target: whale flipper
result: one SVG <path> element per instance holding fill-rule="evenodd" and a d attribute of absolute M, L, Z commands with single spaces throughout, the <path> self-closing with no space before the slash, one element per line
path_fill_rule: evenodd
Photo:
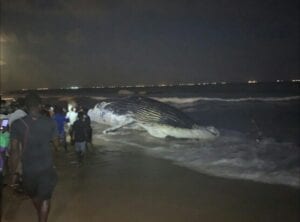
<path fill-rule="evenodd" d="M 104 130 L 103 131 L 104 134 L 106 134 L 117 131 L 118 130 L 121 128 L 128 126 L 134 123 L 134 121 L 132 121 L 122 124 L 111 127 Z"/>

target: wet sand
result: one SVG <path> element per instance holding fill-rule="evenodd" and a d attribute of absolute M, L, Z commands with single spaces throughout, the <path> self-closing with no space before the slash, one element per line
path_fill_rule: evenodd
<path fill-rule="evenodd" d="M 67 153 L 60 151 L 55 154 L 56 163 L 59 176 L 59 182 L 53 195 L 52 207 L 48 222 L 97 222 L 101 221 L 108 222 L 191 222 L 219 222 L 235 221 L 252 222 L 266 221 L 279 222 L 286 221 L 293 222 L 300 221 L 300 190 L 291 187 L 276 185 L 271 185 L 248 181 L 225 179 L 203 175 L 185 168 L 174 165 L 168 161 L 130 152 L 114 152 L 104 151 L 98 146 L 88 152 L 85 162 L 80 168 L 75 162 L 75 155 L 71 151 Z M 36 221 L 35 210 L 29 199 L 13 196 L 5 189 L 3 202 L 4 210 L 3 221 L 20 222 L 31 222 Z"/>

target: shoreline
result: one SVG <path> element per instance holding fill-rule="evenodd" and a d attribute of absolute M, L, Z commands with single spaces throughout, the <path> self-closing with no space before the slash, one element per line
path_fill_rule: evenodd
<path fill-rule="evenodd" d="M 207 222 L 226 221 L 291 221 L 300 221 L 300 189 L 281 185 L 274 185 L 245 180 L 220 178 L 198 173 L 180 166 L 174 165 L 169 161 L 137 153 L 117 151 L 103 151 L 100 146 L 96 146 L 87 153 L 84 165 L 80 167 L 74 164 L 75 156 L 73 152 L 64 153 L 62 150 L 55 154 L 56 164 L 59 176 L 59 181 L 53 195 L 52 206 L 48 222 L 65 222 L 70 221 L 74 222 L 87 221 L 91 222 L 102 221 L 108 222 L 117 221 L 144 221 L 159 221 L 168 221 L 177 222 L 185 221 L 194 222 L 203 221 Z M 27 222 L 36 220 L 35 210 L 30 200 L 8 195 L 8 193 L 4 193 L 3 208 L 3 221 L 20 221 Z"/>

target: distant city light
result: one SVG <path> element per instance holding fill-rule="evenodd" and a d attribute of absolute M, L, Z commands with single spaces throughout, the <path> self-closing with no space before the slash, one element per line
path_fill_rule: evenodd
<path fill-rule="evenodd" d="M 168 85 L 165 84 L 158 84 L 158 87 L 164 87 Z"/>
<path fill-rule="evenodd" d="M 50 88 L 37 88 L 38 91 L 47 90 Z"/>
<path fill-rule="evenodd" d="M 69 89 L 76 90 L 77 90 L 81 87 L 76 86 L 72 86 L 70 87 L 69 88 Z"/>
<path fill-rule="evenodd" d="M 138 85 L 135 86 L 139 88 L 144 88 L 146 86 L 142 84 L 138 84 Z"/>
<path fill-rule="evenodd" d="M 220 82 L 199 82 L 191 83 L 193 82 L 183 83 L 175 83 L 177 84 L 170 83 L 150 84 L 141 84 L 141 83 L 133 85 L 99 85 L 90 87 L 90 88 L 97 89 L 103 89 L 112 88 L 110 89 L 119 88 L 136 88 L 157 87 L 183 87 L 188 86 L 186 87 L 193 86 L 202 86 L 217 85 L 234 84 L 234 82 L 230 82 L 222 81 Z M 300 83 L 300 79 L 285 80 L 283 79 L 278 79 L 273 81 L 273 83 L 281 84 L 286 83 Z M 22 88 L 21 91 L 35 90 L 39 91 L 43 91 L 52 90 L 51 88 L 45 87 L 40 87 L 38 88 Z M 64 87 L 59 88 L 57 89 L 66 90 L 77 90 L 83 88 L 79 86 L 74 85 L 76 86 Z M 250 84 L 256 84 L 259 82 L 256 80 L 248 80 L 247 83 Z"/>

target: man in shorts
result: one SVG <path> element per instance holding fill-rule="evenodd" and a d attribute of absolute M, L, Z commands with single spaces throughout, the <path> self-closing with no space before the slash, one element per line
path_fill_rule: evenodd
<path fill-rule="evenodd" d="M 37 211 L 39 222 L 46 222 L 47 220 L 50 208 L 50 202 L 52 194 L 57 182 L 57 175 L 54 167 L 50 142 L 51 140 L 56 147 L 58 144 L 58 135 L 56 123 L 53 119 L 40 114 L 41 108 L 41 99 L 36 93 L 30 93 L 25 98 L 25 104 L 29 115 L 15 121 L 11 127 L 11 143 L 10 158 L 11 181 L 12 185 L 16 183 L 18 166 L 21 160 L 22 165 L 23 187 L 26 193 L 30 196 Z M 21 144 L 22 149 L 19 148 L 19 144 Z"/>

